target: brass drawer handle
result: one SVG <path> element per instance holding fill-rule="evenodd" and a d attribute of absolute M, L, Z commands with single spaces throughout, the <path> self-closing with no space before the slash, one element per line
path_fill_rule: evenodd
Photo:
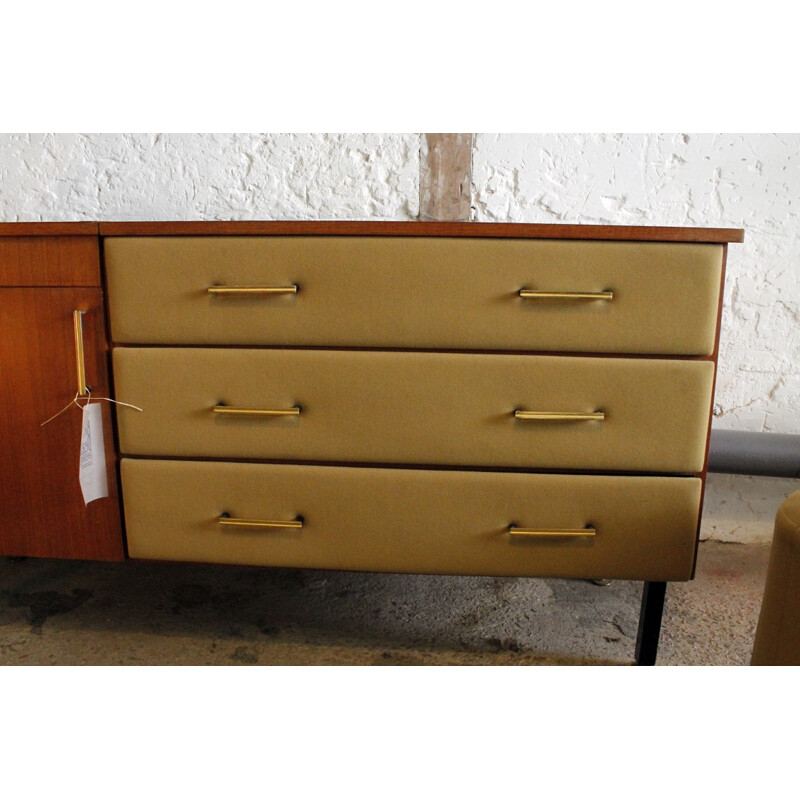
<path fill-rule="evenodd" d="M 293 520 L 261 520 L 234 518 L 225 513 L 219 516 L 217 521 L 220 526 L 229 527 L 263 528 L 280 529 L 302 529 L 304 522 L 303 518 L 299 517 Z"/>
<path fill-rule="evenodd" d="M 513 412 L 515 419 L 526 421 L 587 421 L 594 420 L 603 421 L 605 418 L 605 412 L 599 411 L 589 413 L 571 412 L 561 412 L 543 411 L 541 412 L 518 409 Z"/>
<path fill-rule="evenodd" d="M 287 286 L 244 286 L 240 285 L 222 286 L 211 286 L 206 290 L 213 295 L 273 295 L 296 294 L 299 292 L 299 288 L 295 283 Z"/>
<path fill-rule="evenodd" d="M 559 529 L 555 528 L 549 529 L 531 529 L 518 527 L 512 524 L 508 526 L 508 532 L 511 536 L 530 537 L 592 537 L 596 536 L 596 529 L 593 527 L 589 527 L 573 529 Z"/>
<path fill-rule="evenodd" d="M 301 407 L 297 406 L 289 408 L 276 409 L 247 408 L 228 406 L 219 404 L 212 407 L 213 413 L 217 414 L 235 416 L 257 416 L 268 417 L 299 416 L 301 413 Z"/>
<path fill-rule="evenodd" d="M 608 290 L 600 292 L 555 292 L 539 291 L 527 289 L 520 289 L 519 296 L 524 299 L 535 300 L 552 300 L 575 301 L 592 301 L 597 300 L 610 301 L 614 299 L 614 295 L 613 291 Z"/>

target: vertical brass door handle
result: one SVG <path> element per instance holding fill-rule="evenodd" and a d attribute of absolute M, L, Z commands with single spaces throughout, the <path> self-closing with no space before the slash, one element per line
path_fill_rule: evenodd
<path fill-rule="evenodd" d="M 79 396 L 85 396 L 88 392 L 88 388 L 86 384 L 85 361 L 82 318 L 86 311 L 75 310 L 73 313 L 73 326 L 77 375 L 78 393 Z"/>

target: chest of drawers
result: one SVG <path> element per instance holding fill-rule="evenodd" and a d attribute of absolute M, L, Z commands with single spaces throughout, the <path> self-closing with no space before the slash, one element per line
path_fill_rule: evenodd
<path fill-rule="evenodd" d="M 135 558 L 384 571 L 641 580 L 662 599 L 665 582 L 692 578 L 701 508 L 726 247 L 738 232 L 468 224 L 308 223 L 102 226 L 116 394 L 145 410 L 117 412 L 128 551 Z M 659 598 L 642 615 L 653 617 L 660 621 Z M 655 657 L 644 651 L 640 635 L 640 663 Z"/>
<path fill-rule="evenodd" d="M 111 377 L 116 398 L 143 409 L 115 408 L 117 452 L 125 528 L 118 541 L 130 558 L 258 565 L 447 574 L 624 579 L 645 581 L 637 660 L 654 662 L 666 582 L 692 578 L 702 501 L 727 243 L 742 240 L 741 230 L 445 223 L 336 222 L 96 223 L 94 237 L 81 222 L 82 242 L 94 241 L 101 266 L 111 347 Z"/>

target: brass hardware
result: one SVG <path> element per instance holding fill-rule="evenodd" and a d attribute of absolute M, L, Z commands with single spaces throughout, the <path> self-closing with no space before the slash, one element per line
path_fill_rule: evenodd
<path fill-rule="evenodd" d="M 515 419 L 526 421 L 581 421 L 596 420 L 603 421 L 606 414 L 602 411 L 588 413 L 572 412 L 545 412 L 527 411 L 518 409 L 513 412 Z"/>
<path fill-rule="evenodd" d="M 592 292 L 555 292 L 539 291 L 527 289 L 520 289 L 519 296 L 524 299 L 539 300 L 589 301 L 598 300 L 610 301 L 614 299 L 614 295 L 613 291 Z"/>
<path fill-rule="evenodd" d="M 518 527 L 514 525 L 509 525 L 508 532 L 511 536 L 532 537 L 592 537 L 596 535 L 596 529 L 593 527 L 589 527 L 573 529 L 531 529 Z"/>
<path fill-rule="evenodd" d="M 293 520 L 258 520 L 234 518 L 222 513 L 217 520 L 218 524 L 224 527 L 272 528 L 273 529 L 302 529 L 305 521 L 301 518 L 297 518 Z"/>
<path fill-rule="evenodd" d="M 269 409 L 247 408 L 236 407 L 221 405 L 217 405 L 212 408 L 213 413 L 226 415 L 278 417 L 283 416 L 299 416 L 301 412 L 301 408 L 297 406 L 284 409 Z"/>
<path fill-rule="evenodd" d="M 298 294 L 299 288 L 296 284 L 285 286 L 243 286 L 239 285 L 229 286 L 211 286 L 206 290 L 213 295 L 271 295 Z"/>
<path fill-rule="evenodd" d="M 85 396 L 87 392 L 85 369 L 85 360 L 83 334 L 82 316 L 87 312 L 76 310 L 73 313 L 73 323 L 77 372 L 78 392 L 79 396 Z"/>

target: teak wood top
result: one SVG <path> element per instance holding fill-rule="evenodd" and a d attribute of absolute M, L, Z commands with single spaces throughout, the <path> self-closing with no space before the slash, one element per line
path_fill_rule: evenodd
<path fill-rule="evenodd" d="M 10 222 L 0 223 L 0 236 L 12 236 L 16 237 L 31 236 L 60 236 L 83 235 L 96 236 L 98 232 L 98 222 Z"/>
<path fill-rule="evenodd" d="M 738 243 L 744 241 L 743 229 L 639 226 L 509 223 L 388 221 L 305 221 L 180 221 L 0 223 L 0 236 L 98 235 L 103 236 L 203 236 L 254 235 L 311 236 L 320 235 L 466 237 L 638 241 L 709 243 Z"/>

